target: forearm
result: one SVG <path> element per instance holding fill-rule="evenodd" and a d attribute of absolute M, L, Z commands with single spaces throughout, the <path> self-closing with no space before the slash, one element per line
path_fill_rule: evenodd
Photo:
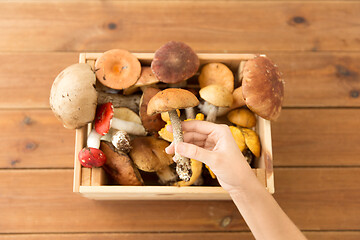
<path fill-rule="evenodd" d="M 278 240 L 281 239 L 306 239 L 294 224 L 283 211 L 274 199 L 266 190 L 255 177 L 249 180 L 247 185 L 244 189 L 234 190 L 230 194 L 234 202 L 256 239 Z"/>

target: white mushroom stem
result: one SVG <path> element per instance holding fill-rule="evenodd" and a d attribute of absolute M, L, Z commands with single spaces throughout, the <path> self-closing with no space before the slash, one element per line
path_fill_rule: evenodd
<path fill-rule="evenodd" d="M 114 128 L 118 130 L 122 130 L 127 132 L 129 134 L 146 136 L 146 131 L 144 127 L 140 124 L 133 122 L 123 120 L 116 118 L 112 118 L 110 125 L 111 128 Z"/>
<path fill-rule="evenodd" d="M 190 108 L 186 108 L 185 111 L 186 115 L 186 119 L 195 119 L 195 112 L 193 107 L 188 107 Z"/>
<path fill-rule="evenodd" d="M 158 175 L 160 183 L 164 185 L 167 184 L 171 183 L 176 181 L 177 176 L 176 175 L 171 169 L 168 165 L 167 167 L 164 168 L 164 169 L 156 171 L 157 176 Z"/>
<path fill-rule="evenodd" d="M 98 133 L 97 133 L 95 129 L 92 129 L 92 130 L 88 136 L 87 141 L 87 146 L 93 148 L 99 149 L 100 145 L 100 138 L 103 136 Z"/>
<path fill-rule="evenodd" d="M 191 177 L 191 166 L 190 159 L 187 158 L 182 156 L 175 151 L 174 161 L 175 161 L 177 165 L 176 167 L 176 171 L 180 178 L 181 179 L 185 181 L 189 181 Z M 173 142 L 176 148 L 177 143 L 182 142 L 183 142 L 183 136 L 181 124 L 180 120 L 177 114 L 176 110 L 172 110 L 168 112 L 173 130 Z"/>
<path fill-rule="evenodd" d="M 215 122 L 217 116 L 218 108 L 217 106 L 210 104 L 210 107 L 209 112 L 207 116 L 206 121 L 213 122 Z"/>
<path fill-rule="evenodd" d="M 203 114 L 208 115 L 209 115 L 209 112 L 212 104 L 209 103 L 205 101 L 205 102 L 199 104 L 198 107 Z M 228 107 L 218 107 L 217 116 L 217 117 L 222 116 L 228 113 L 231 109 Z"/>

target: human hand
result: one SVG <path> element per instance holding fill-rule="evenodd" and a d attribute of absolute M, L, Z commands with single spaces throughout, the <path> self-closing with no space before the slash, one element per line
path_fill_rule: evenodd
<path fill-rule="evenodd" d="M 255 176 L 252 172 L 250 167 L 237 145 L 228 126 L 223 124 L 217 124 L 209 122 L 192 120 L 194 121 L 190 121 L 182 122 L 182 129 L 184 132 L 184 142 L 176 144 L 176 150 L 180 155 L 200 161 L 209 166 L 216 176 L 221 186 L 229 192 L 242 190 L 247 185 L 247 181 L 254 178 Z M 173 154 L 175 151 L 173 142 L 170 146 L 165 149 L 168 154 Z M 172 131 L 171 126 L 167 126 L 167 130 Z"/>

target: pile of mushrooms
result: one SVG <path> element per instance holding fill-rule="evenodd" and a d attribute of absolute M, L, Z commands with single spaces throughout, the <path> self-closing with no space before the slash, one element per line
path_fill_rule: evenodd
<path fill-rule="evenodd" d="M 96 61 L 93 69 L 87 64 L 83 63 L 71 65 L 62 71 L 53 82 L 50 95 L 50 105 L 55 115 L 67 129 L 75 129 L 90 125 L 92 128 L 87 138 L 86 145 L 78 154 L 78 158 L 83 168 L 102 167 L 114 183 L 121 185 L 147 185 L 146 174 L 156 174 L 159 184 L 181 186 L 200 185 L 204 182 L 203 177 L 210 176 L 215 179 L 214 174 L 200 162 L 180 155 L 176 152 L 174 156 L 165 153 L 165 148 L 172 142 L 176 144 L 183 141 L 182 120 L 188 121 L 193 120 L 203 121 L 206 115 L 206 121 L 227 123 L 239 148 L 251 165 L 252 160 L 260 156 L 260 139 L 255 131 L 257 115 L 269 120 L 276 120 L 280 115 L 284 92 L 284 82 L 277 67 L 268 57 L 259 56 L 250 60 L 242 61 L 237 72 L 232 71 L 225 63 L 214 62 L 201 65 L 198 56 L 189 46 L 182 42 L 171 41 L 160 47 L 155 53 L 150 65 L 143 64 L 131 53 L 122 49 L 114 49 L 103 53 Z M 188 89 L 187 84 L 188 79 L 198 82 L 198 87 Z M 172 124 L 173 133 L 166 131 L 166 125 Z"/>

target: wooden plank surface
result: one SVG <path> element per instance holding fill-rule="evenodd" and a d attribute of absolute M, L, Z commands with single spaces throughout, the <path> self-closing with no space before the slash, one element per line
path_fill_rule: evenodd
<path fill-rule="evenodd" d="M 284 106 L 288 107 L 315 106 L 345 106 L 360 107 L 360 101 L 359 93 L 360 89 L 360 53 L 295 53 L 267 53 L 279 66 L 284 75 L 286 81 Z M 44 53 L 0 53 L 0 58 L 5 59 L 0 66 L 0 108 L 6 109 L 21 108 L 49 108 L 49 94 L 52 83 L 58 73 L 67 66 L 78 62 L 78 53 L 54 53 L 46 52 Z"/>
<path fill-rule="evenodd" d="M 360 138 L 360 125 L 358 121 L 360 117 L 360 109 L 284 109 L 278 121 L 272 124 L 272 134 L 274 161 L 274 166 L 359 166 Z M 7 151 L 0 152 L 0 168 L 73 168 L 75 131 L 63 128 L 60 122 L 55 118 L 50 110 L 1 110 L 0 115 L 0 124 L 3 129 L 0 133 L 0 141 L 3 146 L 7 146 Z"/>
<path fill-rule="evenodd" d="M 46 240 L 50 239 L 55 240 L 126 240 L 141 240 L 145 239 L 150 240 L 166 240 L 170 239 L 175 240 L 197 240 L 201 239 L 214 240 L 247 240 L 254 239 L 253 235 L 249 232 L 225 232 L 223 233 L 83 233 L 79 234 L 75 233 L 61 234 L 14 234 L 0 235 L 0 240 Z M 336 232 L 332 231 L 326 232 L 306 232 L 305 230 L 304 235 L 310 240 L 358 240 L 360 237 L 360 232 Z"/>
<path fill-rule="evenodd" d="M 0 233 L 59 232 L 181 232 L 236 231 L 248 230 L 234 204 L 230 201 L 145 201 L 95 201 L 83 198 L 72 192 L 71 184 L 72 180 L 72 170 L 1 170 L 0 175 L 0 210 L 1 214 L 0 223 Z M 277 191 L 274 196 L 289 216 L 302 230 L 359 230 L 360 222 L 360 177 L 360 168 L 309 168 L 283 169 L 275 169 L 275 182 Z"/>
<path fill-rule="evenodd" d="M 0 51 L 98 51 L 121 47 L 130 50 L 155 50 L 163 43 L 169 40 L 175 39 L 187 42 L 198 51 L 219 51 L 228 52 L 259 51 L 281 51 L 296 50 L 315 51 L 338 50 L 360 50 L 359 23 L 360 3 L 356 1 L 316 2 L 240 1 L 202 1 L 198 2 L 178 1 L 63 1 L 44 2 L 30 1 L 1 1 L 0 6 L 2 13 L 0 19 L 0 26 L 2 26 L 2 36 L 0 40 Z"/>

